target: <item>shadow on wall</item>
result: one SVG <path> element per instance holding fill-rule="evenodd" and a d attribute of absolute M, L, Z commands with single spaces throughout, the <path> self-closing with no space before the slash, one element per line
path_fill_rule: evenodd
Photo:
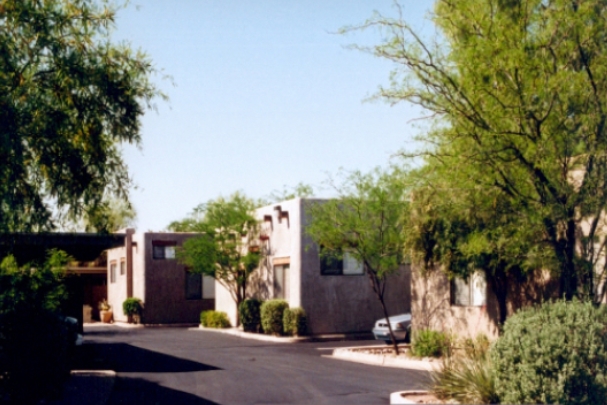
<path fill-rule="evenodd" d="M 251 274 L 247 284 L 247 297 L 251 296 L 251 297 L 265 301 L 273 298 L 272 293 L 269 288 L 271 279 L 270 276 L 270 269 L 272 269 L 270 261 L 270 255 L 272 251 L 270 241 L 266 241 L 267 245 L 264 249 L 264 257 L 261 262 L 259 268 Z"/>

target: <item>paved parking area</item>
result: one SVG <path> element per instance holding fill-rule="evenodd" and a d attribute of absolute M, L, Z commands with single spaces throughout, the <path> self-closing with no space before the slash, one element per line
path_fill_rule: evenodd
<path fill-rule="evenodd" d="M 190 331 L 185 328 L 147 328 L 127 329 L 114 326 L 85 327 L 85 343 L 82 347 L 82 359 L 78 367 L 85 369 L 111 369 L 117 371 L 117 379 L 108 404 L 336 404 L 353 403 L 376 404 L 389 403 L 389 394 L 394 391 L 420 388 L 428 376 L 424 371 L 398 369 L 346 362 L 320 356 L 330 352 L 331 348 L 365 344 L 374 345 L 375 341 L 340 342 L 274 343 L 251 340 L 211 332 Z"/>

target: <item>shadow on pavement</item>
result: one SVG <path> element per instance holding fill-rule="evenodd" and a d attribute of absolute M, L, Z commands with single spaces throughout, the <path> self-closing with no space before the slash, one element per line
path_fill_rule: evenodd
<path fill-rule="evenodd" d="M 106 405 L 119 405 L 126 404 L 130 405 L 139 404 L 168 405 L 217 405 L 216 403 L 188 393 L 161 386 L 156 383 L 146 380 L 137 378 L 119 377 L 116 381 L 113 392 Z"/>
<path fill-rule="evenodd" d="M 113 370 L 117 372 L 128 373 L 173 373 L 218 370 L 218 368 L 201 363 L 188 360 L 122 343 L 97 343 L 93 344 L 85 344 L 78 348 L 73 369 L 90 370 Z"/>

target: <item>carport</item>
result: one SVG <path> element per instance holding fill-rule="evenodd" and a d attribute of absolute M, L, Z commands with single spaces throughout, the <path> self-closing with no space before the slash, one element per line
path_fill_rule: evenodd
<path fill-rule="evenodd" d="M 117 247 L 124 246 L 126 235 L 122 233 L 108 234 L 84 233 L 58 233 L 12 233 L 0 235 L 0 258 L 10 254 L 14 255 L 19 264 L 44 260 L 50 249 L 62 250 L 69 254 L 74 260 L 68 267 L 68 275 L 66 281 L 69 297 L 65 310 L 66 315 L 78 318 L 81 329 L 83 322 L 83 305 L 89 305 L 96 311 L 98 301 L 107 297 L 107 267 L 106 250 Z M 93 316 L 97 315 L 94 311 Z"/>

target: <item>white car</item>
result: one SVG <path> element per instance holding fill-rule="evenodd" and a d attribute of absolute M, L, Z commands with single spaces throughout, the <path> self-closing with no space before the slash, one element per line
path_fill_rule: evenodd
<path fill-rule="evenodd" d="M 411 323 L 411 314 L 400 314 L 388 318 L 389 321 L 396 340 L 399 341 L 405 341 L 409 338 Z M 389 331 L 388 324 L 384 318 L 377 321 L 372 331 L 376 340 L 384 340 L 388 344 L 392 343 Z"/>

